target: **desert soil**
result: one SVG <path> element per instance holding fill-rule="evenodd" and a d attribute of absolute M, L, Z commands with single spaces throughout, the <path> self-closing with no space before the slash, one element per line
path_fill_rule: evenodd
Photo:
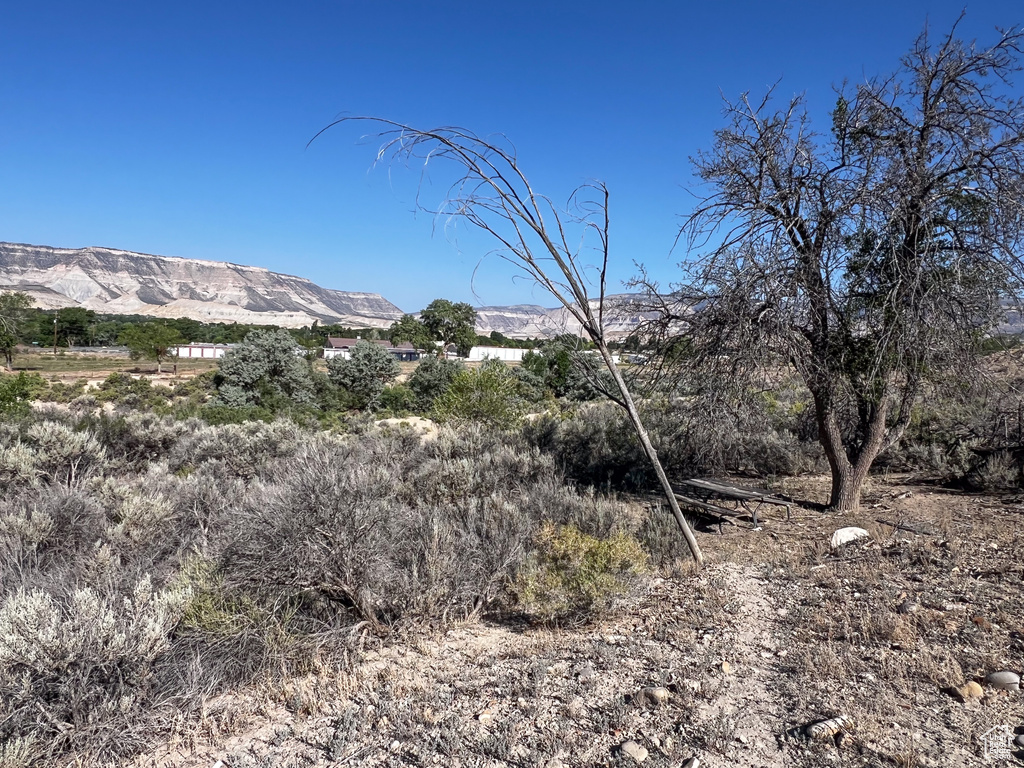
<path fill-rule="evenodd" d="M 362 635 L 344 659 L 326 662 L 306 676 L 211 700 L 196 730 L 153 748 L 135 766 L 246 768 L 261 766 L 635 766 L 637 761 L 620 749 L 630 739 L 647 751 L 643 766 L 678 768 L 696 756 L 703 768 L 773 768 L 777 766 L 971 766 L 1024 764 L 1024 754 L 986 760 L 989 729 L 1024 730 L 1024 695 L 985 688 L 983 698 L 960 702 L 945 690 L 997 670 L 1024 667 L 1024 505 L 1022 499 L 982 496 L 910 484 L 903 478 L 871 480 L 860 514 L 840 519 L 816 509 L 826 491 L 824 478 L 789 479 L 779 491 L 809 504 L 793 508 L 792 520 L 766 509 L 760 531 L 746 523 L 699 533 L 709 562 L 698 572 L 681 559 L 652 575 L 612 616 L 592 626 L 553 628 L 483 621 L 432 632 L 424 629 L 385 639 Z M 804 725 L 836 716 L 847 716 L 850 726 L 823 740 L 807 739 Z M 846 525 L 862 525 L 871 537 L 834 551 L 828 545 L 833 530 Z M 657 704 L 644 688 L 664 687 L 668 700 Z"/>

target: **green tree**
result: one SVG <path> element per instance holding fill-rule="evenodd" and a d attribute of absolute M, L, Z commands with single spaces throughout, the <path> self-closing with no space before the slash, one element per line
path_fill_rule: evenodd
<path fill-rule="evenodd" d="M 453 343 L 458 349 L 458 353 L 464 357 L 468 355 L 476 340 L 475 326 L 476 312 L 470 304 L 462 302 L 454 303 L 446 299 L 435 299 L 421 313 L 421 322 L 427 328 L 434 339 L 442 342 L 445 347 Z"/>
<path fill-rule="evenodd" d="M 432 408 L 436 398 L 446 392 L 457 375 L 465 369 L 461 361 L 444 359 L 433 356 L 429 356 L 421 360 L 409 379 L 408 385 L 416 397 L 416 405 L 422 411 L 427 412 Z"/>
<path fill-rule="evenodd" d="M 392 324 L 388 332 L 388 337 L 391 342 L 396 345 L 407 341 L 412 343 L 419 350 L 433 350 L 433 337 L 425 325 L 410 314 L 404 314 L 401 319 Z"/>
<path fill-rule="evenodd" d="M 130 326 L 120 333 L 119 342 L 128 348 L 132 359 L 140 359 L 155 360 L 157 364 L 157 372 L 162 374 L 162 362 L 175 355 L 175 348 L 184 341 L 181 335 L 176 329 L 157 323 L 144 323 Z"/>
<path fill-rule="evenodd" d="M 328 374 L 333 382 L 351 394 L 360 408 L 376 410 L 385 386 L 395 379 L 401 370 L 398 362 L 388 350 L 381 345 L 363 340 L 351 349 L 349 359 L 335 357 L 328 361 Z"/>
<path fill-rule="evenodd" d="M 252 330 L 239 345 L 230 351 L 220 360 L 218 375 L 215 380 L 220 404 L 233 407 L 260 406 L 276 409 L 285 403 L 308 405 L 314 401 L 315 390 L 310 363 L 301 356 L 301 349 L 286 329 Z"/>
<path fill-rule="evenodd" d="M 479 368 L 462 370 L 454 378 L 447 391 L 434 401 L 434 414 L 439 421 L 470 421 L 477 422 L 499 429 L 509 429 L 519 421 L 523 412 L 523 403 L 519 395 L 520 384 L 511 370 L 501 360 L 487 359 Z"/>
<path fill-rule="evenodd" d="M 0 348 L 3 352 L 7 371 L 13 370 L 13 350 L 19 341 L 28 310 L 32 304 L 32 299 L 28 295 L 18 292 L 7 292 L 0 295 Z"/>
<path fill-rule="evenodd" d="M 75 346 L 89 342 L 91 328 L 96 319 L 96 312 L 82 307 L 66 307 L 57 312 L 57 324 L 59 337 L 64 339 L 68 346 Z"/>

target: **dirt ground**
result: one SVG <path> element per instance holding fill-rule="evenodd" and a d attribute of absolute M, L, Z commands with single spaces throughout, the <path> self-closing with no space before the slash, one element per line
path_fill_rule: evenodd
<path fill-rule="evenodd" d="M 73 384 L 84 378 L 91 385 L 101 382 L 112 373 L 126 373 L 136 377 L 143 376 L 154 383 L 170 384 L 176 381 L 189 379 L 201 373 L 216 368 L 217 362 L 213 360 L 187 359 L 164 362 L 162 366 L 163 372 L 158 375 L 156 363 L 148 361 L 133 361 L 126 355 L 101 355 L 60 352 L 55 356 L 47 352 L 19 353 L 14 357 L 14 370 L 38 374 L 50 381 L 59 381 L 65 384 Z"/>
<path fill-rule="evenodd" d="M 644 766 L 679 768 L 696 756 L 702 768 L 799 766 L 971 766 L 1024 764 L 1024 749 L 1005 757 L 992 750 L 1006 746 L 1005 733 L 1024 732 L 1024 694 L 983 688 L 982 698 L 959 701 L 945 690 L 994 671 L 1024 667 L 1024 499 L 973 495 L 909 483 L 903 478 L 872 479 L 859 515 L 838 519 L 812 505 L 825 499 L 825 478 L 787 479 L 778 490 L 812 506 L 796 506 L 789 522 L 779 511 L 763 510 L 760 531 L 746 522 L 698 533 L 709 562 L 699 572 L 681 559 L 653 576 L 608 619 L 593 626 L 557 629 L 484 622 L 383 640 L 363 636 L 343 663 L 326 664 L 306 677 L 209 702 L 200 728 L 187 739 L 155 746 L 135 766 L 245 768 L 260 766 L 634 766 L 640 756 Z M 864 527 L 871 537 L 833 551 L 828 544 L 833 531 L 849 524 Z M 845 726 L 827 738 L 809 739 L 805 725 L 845 715 Z"/>

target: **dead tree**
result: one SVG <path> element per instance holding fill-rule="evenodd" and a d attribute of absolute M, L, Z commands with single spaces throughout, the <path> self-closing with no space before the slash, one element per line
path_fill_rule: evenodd
<path fill-rule="evenodd" d="M 1014 92 L 1010 77 L 1020 70 L 1021 31 L 1002 32 L 993 46 L 980 48 L 957 39 L 954 29 L 937 42 L 925 30 L 891 76 L 839 88 L 828 131 L 814 132 L 801 95 L 778 110 L 770 94 L 758 102 L 745 96 L 725 106 L 726 125 L 716 132 L 713 147 L 692 159 L 704 193 L 680 233 L 692 256 L 668 301 L 656 284 L 646 285 L 661 312 L 659 327 L 665 338 L 685 338 L 692 365 L 706 369 L 728 366 L 733 380 L 789 365 L 810 391 L 819 438 L 832 473 L 831 507 L 838 511 L 857 510 L 863 481 L 877 455 L 900 440 L 924 384 L 939 375 L 970 374 L 978 343 L 1020 288 L 1020 250 L 1024 208 L 1024 103 Z"/>
<path fill-rule="evenodd" d="M 463 129 L 448 127 L 425 130 L 378 118 L 354 117 L 341 119 L 323 129 L 317 136 L 337 124 L 354 121 L 369 121 L 382 127 L 377 161 L 390 163 L 416 161 L 424 165 L 445 162 L 456 168 L 457 177 L 439 208 L 419 206 L 441 216 L 462 220 L 490 235 L 499 245 L 496 252 L 553 296 L 565 309 L 595 345 L 616 387 L 610 397 L 625 410 L 641 445 L 654 470 L 677 523 L 696 562 L 703 562 L 702 552 L 682 512 L 629 389 L 609 349 L 605 333 L 606 282 L 609 253 L 608 227 L 609 223 L 608 190 L 602 183 L 587 184 L 576 189 L 563 209 L 555 205 L 551 199 L 535 192 L 519 166 L 515 150 L 504 141 L 485 139 Z M 595 239 L 597 295 L 592 299 L 582 245 L 587 235 Z"/>

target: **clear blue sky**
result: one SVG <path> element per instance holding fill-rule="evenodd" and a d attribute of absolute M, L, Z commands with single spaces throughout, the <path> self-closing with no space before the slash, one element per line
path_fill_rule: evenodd
<path fill-rule="evenodd" d="M 890 71 L 926 22 L 944 32 L 965 3 L 917 0 L 702 2 L 280 2 L 35 2 L 0 5 L 0 240 L 70 247 L 100 245 L 158 254 L 231 261 L 307 277 L 329 288 L 379 292 L 409 312 L 440 296 L 486 304 L 553 303 L 539 290 L 512 280 L 509 266 L 486 260 L 472 288 L 471 276 L 488 244 L 476 237 L 460 238 L 458 249 L 434 230 L 431 217 L 411 214 L 414 174 L 370 169 L 376 146 L 358 141 L 363 130 L 351 126 L 327 133 L 307 150 L 306 141 L 339 114 L 374 114 L 422 127 L 456 124 L 483 134 L 503 132 L 514 142 L 536 188 L 560 200 L 586 179 L 601 179 L 611 187 L 613 278 L 628 278 L 637 260 L 668 281 L 684 253 L 670 251 L 680 216 L 691 206 L 689 156 L 708 144 L 721 119 L 720 93 L 760 92 L 781 77 L 780 95 L 804 91 L 821 116 L 830 108 L 832 83 Z M 1017 1 L 970 2 L 962 36 L 991 41 L 995 28 L 1024 24 L 1024 5 Z"/>

